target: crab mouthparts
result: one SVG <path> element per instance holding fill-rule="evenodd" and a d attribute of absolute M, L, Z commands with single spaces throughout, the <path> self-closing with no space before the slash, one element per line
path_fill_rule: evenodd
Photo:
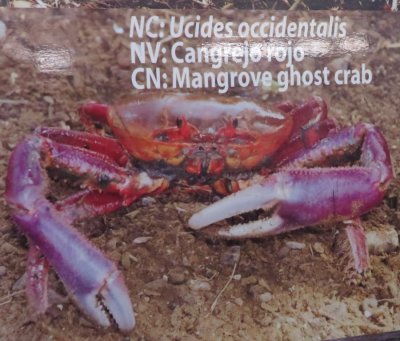
<path fill-rule="evenodd" d="M 194 214 L 190 219 L 188 223 L 191 228 L 195 230 L 199 230 L 207 226 L 228 218 L 241 214 L 261 209 L 268 212 L 277 204 L 278 200 L 276 193 L 269 191 L 261 184 L 257 184 L 235 193 L 207 207 L 201 211 Z M 282 220 L 279 216 L 272 215 L 272 217 L 262 218 L 261 220 L 253 221 L 228 227 L 227 229 L 221 229 L 217 232 L 219 236 L 229 237 L 233 238 L 237 237 L 266 235 L 265 234 L 271 232 L 281 226 Z"/>

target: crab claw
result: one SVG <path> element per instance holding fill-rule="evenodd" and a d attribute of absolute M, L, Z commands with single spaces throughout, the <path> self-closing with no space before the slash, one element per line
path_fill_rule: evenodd
<path fill-rule="evenodd" d="M 22 231 L 37 245 L 58 274 L 69 293 L 79 308 L 91 319 L 102 327 L 108 327 L 114 324 L 123 332 L 130 332 L 135 327 L 135 320 L 130 298 L 122 277 L 115 264 L 105 257 L 103 253 L 90 243 L 76 230 L 60 217 L 59 212 L 46 199 L 37 200 L 34 210 L 30 213 L 15 211 L 13 215 L 14 219 Z"/>
<path fill-rule="evenodd" d="M 278 203 L 279 198 L 278 194 L 279 190 L 276 186 L 275 175 L 269 178 L 270 190 L 266 190 L 266 184 L 257 184 L 235 193 L 207 207 L 201 211 L 194 214 L 190 219 L 188 223 L 191 228 L 197 230 L 201 229 L 207 226 L 228 218 L 255 210 L 262 209 L 268 210 Z M 253 237 L 268 234 L 268 232 L 278 228 L 282 223 L 282 219 L 276 216 L 269 219 L 232 226 L 227 229 L 218 229 L 218 236 L 231 238 L 240 237 Z M 271 182 L 275 182 L 274 186 Z"/>
<path fill-rule="evenodd" d="M 193 215 L 189 221 L 189 226 L 194 229 L 199 229 L 224 219 L 243 213 L 261 209 L 266 210 L 267 217 L 259 220 L 220 229 L 217 234 L 222 237 L 233 238 L 261 237 L 285 232 L 307 226 L 315 225 L 330 221 L 341 221 L 359 216 L 377 205 L 383 199 L 383 193 L 380 187 L 380 174 L 362 167 L 356 168 L 343 168 L 286 170 L 271 176 L 261 184 L 254 185 L 231 195 Z"/>
<path fill-rule="evenodd" d="M 361 123 L 353 127 L 347 128 L 322 140 L 312 148 L 306 151 L 288 164 L 286 168 L 269 177 L 261 183 L 254 185 L 225 198 L 220 201 L 193 215 L 188 224 L 194 229 L 200 229 L 221 220 L 243 213 L 258 209 L 265 209 L 268 214 L 267 218 L 219 230 L 218 235 L 230 238 L 260 237 L 285 232 L 307 226 L 315 225 L 330 221 L 342 221 L 356 218 L 365 213 L 380 203 L 393 175 L 388 147 L 382 135 L 377 128 L 371 125 Z M 311 164 L 317 165 L 326 162 L 327 155 L 343 157 L 347 152 L 350 156 L 353 150 L 361 150 L 360 165 L 351 167 L 323 168 L 295 168 Z"/>
<path fill-rule="evenodd" d="M 111 322 L 115 323 L 120 330 L 124 332 L 129 332 L 135 327 L 135 320 L 129 296 L 122 276 L 119 271 L 115 271 L 106 279 L 103 287 L 97 292 L 95 291 L 88 294 L 86 293 L 75 293 L 74 296 L 76 303 L 86 315 L 103 327 L 109 327 Z"/>
<path fill-rule="evenodd" d="M 197 230 L 222 220 L 244 213 L 262 208 L 269 201 L 273 200 L 271 194 L 263 190 L 263 187 L 260 183 L 252 186 L 231 195 L 207 207 L 201 211 L 193 215 L 190 219 L 188 223 L 191 228 Z"/>
<path fill-rule="evenodd" d="M 121 274 L 114 263 L 110 260 L 73 227 L 68 214 L 57 209 L 46 197 L 47 177 L 41 161 L 41 154 L 46 153 L 46 140 L 40 137 L 35 136 L 21 141 L 14 150 L 10 159 L 7 180 L 6 198 L 11 210 L 12 216 L 20 229 L 40 251 L 58 274 L 65 287 L 80 309 L 90 318 L 101 326 L 108 327 L 113 323 L 123 332 L 130 332 L 135 327 L 135 320 L 131 302 Z"/>

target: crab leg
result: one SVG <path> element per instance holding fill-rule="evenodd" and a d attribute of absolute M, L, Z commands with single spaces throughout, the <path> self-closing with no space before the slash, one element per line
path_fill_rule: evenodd
<path fill-rule="evenodd" d="M 113 212 L 122 207 L 124 200 L 122 196 L 116 193 L 101 192 L 97 190 L 86 189 L 55 203 L 56 210 L 63 211 L 63 214 L 68 216 L 72 222 Z"/>
<path fill-rule="evenodd" d="M 382 199 L 389 182 L 393 176 L 388 148 L 382 135 L 374 126 L 366 124 L 360 124 L 354 127 L 345 129 L 321 141 L 312 149 L 305 152 L 297 158 L 286 164 L 286 168 L 268 178 L 262 183 L 254 185 L 225 198 L 218 202 L 193 215 L 188 224 L 194 229 L 200 229 L 206 226 L 235 215 L 262 208 L 272 210 L 272 215 L 268 218 L 261 220 L 238 225 L 219 230 L 218 234 L 224 237 L 233 238 L 259 237 L 276 234 L 332 220 L 345 220 L 356 218 L 365 213 L 378 204 Z M 328 155 L 354 154 L 359 149 L 361 149 L 360 167 L 321 168 L 303 169 L 298 168 L 326 164 Z"/>
<path fill-rule="evenodd" d="M 103 253 L 86 240 L 71 224 L 70 215 L 59 210 L 45 198 L 47 186 L 47 176 L 43 166 L 68 166 L 73 172 L 87 175 L 89 184 L 99 180 L 99 176 L 105 173 L 109 177 L 103 187 L 111 192 L 122 194 L 122 204 L 130 202 L 140 194 L 133 195 L 135 185 L 142 196 L 151 186 L 150 178 L 143 179 L 130 177 L 119 168 L 112 163 L 108 162 L 107 157 L 97 157 L 93 152 L 78 149 L 71 146 L 60 145 L 37 134 L 20 142 L 11 155 L 7 177 L 6 198 L 12 209 L 12 215 L 21 230 L 34 243 L 31 247 L 33 265 L 31 269 L 39 271 L 39 275 L 45 274 L 40 271 L 40 256 L 36 246 L 55 269 L 66 287 L 80 309 L 101 326 L 110 326 L 110 315 L 122 331 L 130 331 L 135 325 L 134 315 L 127 290 L 122 277 L 115 264 L 106 258 Z M 44 293 L 33 288 L 33 295 L 42 298 Z M 45 282 L 39 280 L 35 285 Z"/>
<path fill-rule="evenodd" d="M 106 155 L 74 146 L 62 144 L 50 140 L 46 140 L 45 146 L 46 152 L 46 157 L 44 162 L 46 167 L 61 169 L 70 173 L 84 178 L 84 186 L 99 190 L 84 194 L 78 194 L 78 196 L 85 197 L 85 204 L 88 205 L 92 204 L 97 206 L 93 196 L 97 192 L 101 197 L 101 193 L 116 194 L 121 199 L 105 194 L 104 201 L 121 201 L 120 206 L 117 205 L 116 208 L 129 205 L 134 201 L 142 196 L 157 193 L 162 191 L 169 186 L 167 179 L 163 178 L 152 179 L 144 172 L 137 172 L 133 170 L 128 170 L 117 165 Z M 68 201 L 78 201 L 76 196 Z M 105 205 L 103 205 L 106 211 L 111 211 Z M 96 214 L 101 214 L 101 211 Z M 93 217 L 93 214 L 88 215 Z"/>
<path fill-rule="evenodd" d="M 36 130 L 36 133 L 40 135 L 48 138 L 56 142 L 86 149 L 94 151 L 98 153 L 106 155 L 113 160 L 120 166 L 126 166 L 129 158 L 127 154 L 118 142 L 114 139 L 92 134 L 91 133 L 69 130 L 58 128 L 52 128 L 44 127 Z"/>
<path fill-rule="evenodd" d="M 327 107 L 325 102 L 321 99 L 317 97 L 313 97 L 304 103 L 298 106 L 282 103 L 279 107 L 283 106 L 282 110 L 289 110 L 294 122 L 293 133 L 288 140 L 288 142 L 276 153 L 271 161 L 272 165 L 279 167 L 288 160 L 289 160 L 300 151 L 311 147 L 321 140 L 327 137 L 329 133 L 333 132 L 336 127 L 336 122 L 327 116 Z"/>
<path fill-rule="evenodd" d="M 364 231 L 359 218 L 346 222 L 346 232 L 347 238 L 349 242 L 352 256 L 353 257 L 355 270 L 360 273 L 367 269 L 369 266 L 369 255 L 366 238 Z"/>

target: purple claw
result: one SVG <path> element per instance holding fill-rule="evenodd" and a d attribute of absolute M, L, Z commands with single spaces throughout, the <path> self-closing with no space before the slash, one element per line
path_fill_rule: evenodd
<path fill-rule="evenodd" d="M 261 208 L 267 210 L 273 209 L 272 215 L 268 218 L 230 227 L 228 230 L 219 230 L 218 235 L 231 238 L 259 237 L 281 233 L 306 226 L 315 225 L 326 221 L 350 219 L 366 212 L 382 200 L 382 193 L 378 187 L 379 177 L 375 178 L 368 172 L 360 168 L 337 168 L 335 169 L 310 169 L 288 170 L 272 175 L 262 184 L 254 185 L 223 199 L 216 203 L 193 215 L 188 224 L 195 229 L 199 229 L 203 227 L 229 217 Z"/>
<path fill-rule="evenodd" d="M 286 167 L 266 179 L 264 183 L 254 185 L 231 195 L 193 215 L 189 221 L 189 226 L 194 229 L 199 229 L 224 219 L 243 213 L 259 209 L 265 209 L 272 213 L 268 218 L 218 230 L 218 234 L 223 237 L 234 238 L 260 237 L 284 232 L 329 221 L 341 221 L 357 218 L 379 204 L 389 183 L 393 176 L 388 148 L 382 135 L 375 127 L 365 124 L 360 124 L 352 128 L 344 129 L 338 133 L 327 138 L 286 165 Z M 321 168 L 302 169 L 297 167 L 317 165 L 327 161 L 327 156 L 349 153 L 361 148 L 360 166 L 356 167 Z"/>
<path fill-rule="evenodd" d="M 66 215 L 59 211 L 45 197 L 45 189 L 47 182 L 47 177 L 42 165 L 43 159 L 41 155 L 46 153 L 46 139 L 35 136 L 23 141 L 16 147 L 10 160 L 7 182 L 6 198 L 12 209 L 12 215 L 21 230 L 39 249 L 56 271 L 70 294 L 82 311 L 101 326 L 108 327 L 114 321 L 123 332 L 128 332 L 135 327 L 135 319 L 130 299 L 122 277 L 115 264 L 105 257 L 103 253 L 85 239 L 71 224 Z"/>

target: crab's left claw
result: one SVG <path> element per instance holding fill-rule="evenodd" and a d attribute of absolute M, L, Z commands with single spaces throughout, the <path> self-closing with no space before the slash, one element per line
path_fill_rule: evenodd
<path fill-rule="evenodd" d="M 390 158 L 386 142 L 376 127 L 366 124 L 361 124 L 344 130 L 321 141 L 318 145 L 307 151 L 291 162 L 290 166 L 269 177 L 261 183 L 249 187 L 231 195 L 193 215 L 189 222 L 189 226 L 194 229 L 199 229 L 224 219 L 243 213 L 259 209 L 266 210 L 267 218 L 238 225 L 218 230 L 218 235 L 229 238 L 260 237 L 284 232 L 329 221 L 341 221 L 356 218 L 365 213 L 380 203 L 393 175 Z M 326 163 L 326 156 L 331 155 L 348 153 L 355 149 L 361 149 L 360 166 L 356 167 L 319 168 L 302 169 L 297 167 Z"/>
<path fill-rule="evenodd" d="M 359 216 L 378 204 L 384 195 L 380 188 L 380 178 L 377 172 L 369 172 L 361 168 L 313 169 L 287 170 L 270 176 L 264 183 L 251 186 L 231 195 L 193 215 L 189 221 L 189 226 L 194 229 L 199 229 L 224 219 L 240 214 L 261 209 L 266 210 L 266 218 L 241 224 L 217 230 L 220 237 L 234 238 L 260 237 L 277 234 L 304 227 L 323 223 L 328 221 L 352 219 Z"/>

